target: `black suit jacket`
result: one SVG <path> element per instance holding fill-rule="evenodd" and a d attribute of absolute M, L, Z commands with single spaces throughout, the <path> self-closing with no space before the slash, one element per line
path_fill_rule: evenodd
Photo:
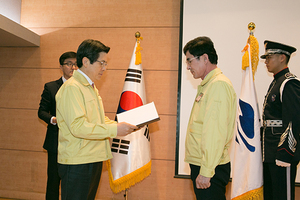
<path fill-rule="evenodd" d="M 46 135 L 43 147 L 45 149 L 49 152 L 57 153 L 58 143 L 58 126 L 56 125 L 52 125 L 50 122 L 52 116 L 56 116 L 56 105 L 55 96 L 57 92 L 63 83 L 63 82 L 62 78 L 58 79 L 58 80 L 46 83 L 42 94 L 41 97 L 40 105 L 38 111 L 38 117 L 44 121 L 48 124 L 47 129 Z"/>

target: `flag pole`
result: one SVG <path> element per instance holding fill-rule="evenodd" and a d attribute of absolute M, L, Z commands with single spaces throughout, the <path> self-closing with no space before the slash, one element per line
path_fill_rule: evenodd
<path fill-rule="evenodd" d="M 115 193 L 122 192 L 127 200 L 129 188 L 134 185 L 143 180 L 151 174 L 151 165 L 150 136 L 148 126 L 144 126 L 138 130 L 136 130 L 134 134 L 130 134 L 126 136 L 113 138 L 111 142 L 111 150 L 114 157 L 107 162 L 107 166 L 109 174 L 109 179 L 111 190 Z M 141 35 L 138 31 L 135 35 L 136 40 L 135 44 L 127 71 L 122 92 L 120 97 L 119 104 L 116 114 L 118 114 L 146 104 L 146 95 L 144 81 L 144 75 L 141 63 L 141 52 L 142 48 L 140 42 L 142 39 Z M 125 195 L 124 195 L 123 191 L 125 191 Z"/>
<path fill-rule="evenodd" d="M 125 200 L 128 200 L 128 189 L 125 189 L 125 193 L 124 196 Z"/>
<path fill-rule="evenodd" d="M 135 34 L 136 39 L 138 43 L 138 49 L 139 49 L 136 53 L 136 57 L 135 64 L 137 65 L 141 64 L 141 57 L 140 53 L 141 47 L 140 49 L 139 43 L 142 38 L 141 39 L 141 35 L 139 31 L 138 30 Z M 125 189 L 124 198 L 126 200 L 128 200 L 128 188 Z"/>
<path fill-rule="evenodd" d="M 247 199 L 256 200 L 263 200 L 263 180 L 262 159 L 260 137 L 260 118 L 259 109 L 257 101 L 257 97 L 255 88 L 254 79 L 255 72 L 257 68 L 259 60 L 259 47 L 258 42 L 254 35 L 255 24 L 252 22 L 248 24 L 249 36 L 246 45 L 242 51 L 244 53 L 242 59 L 242 74 L 243 76 L 237 114 L 237 125 L 232 147 L 232 174 L 231 197 L 232 200 L 243 200 Z M 248 168 L 244 168 L 246 164 Z"/>
<path fill-rule="evenodd" d="M 249 43 L 251 42 L 250 40 L 250 36 L 253 36 L 254 38 L 254 30 L 256 27 L 256 26 L 254 22 L 250 22 L 248 25 L 248 30 L 250 31 L 249 34 Z M 254 68 L 253 73 L 253 79 L 254 81 L 254 77 L 256 69 L 258 64 L 254 64 L 256 65 L 251 67 Z M 260 116 L 259 108 L 257 104 L 257 111 L 259 116 Z M 259 122 L 261 122 L 261 119 L 259 118 Z M 255 56 L 256 56 L 257 58 L 258 52 L 257 55 L 252 55 Z M 252 62 L 251 63 L 252 65 Z M 255 85 L 254 86 L 255 88 Z M 257 102 L 257 99 L 256 100 Z"/>

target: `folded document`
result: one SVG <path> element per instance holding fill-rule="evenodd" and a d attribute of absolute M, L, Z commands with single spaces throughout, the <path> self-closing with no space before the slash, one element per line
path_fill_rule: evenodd
<path fill-rule="evenodd" d="M 146 104 L 130 110 L 117 114 L 117 118 L 118 122 L 125 122 L 141 127 L 143 126 L 159 120 L 160 120 L 156 108 L 153 101 L 150 103 Z"/>

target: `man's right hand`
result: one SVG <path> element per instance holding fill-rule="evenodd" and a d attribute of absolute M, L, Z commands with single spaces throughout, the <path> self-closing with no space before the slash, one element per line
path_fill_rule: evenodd
<path fill-rule="evenodd" d="M 122 123 L 118 123 L 117 126 L 117 136 L 127 136 L 125 135 L 129 134 L 138 129 L 138 127 L 134 125 L 124 122 L 120 122 Z"/>

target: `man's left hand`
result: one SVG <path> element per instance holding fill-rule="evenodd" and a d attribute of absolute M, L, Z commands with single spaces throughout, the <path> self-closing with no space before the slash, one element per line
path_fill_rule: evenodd
<path fill-rule="evenodd" d="M 199 189 L 205 189 L 209 188 L 211 184 L 210 181 L 211 178 L 209 177 L 205 177 L 199 174 L 196 179 L 196 187 Z"/>

